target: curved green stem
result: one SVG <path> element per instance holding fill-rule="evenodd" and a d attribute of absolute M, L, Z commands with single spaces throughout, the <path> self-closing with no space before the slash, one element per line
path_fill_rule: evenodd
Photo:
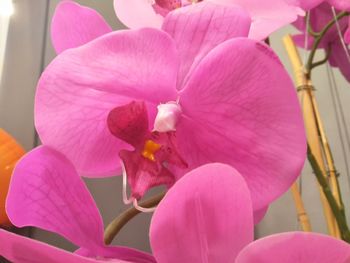
<path fill-rule="evenodd" d="M 318 66 L 322 65 L 327 62 L 330 56 L 331 52 L 331 47 L 330 45 L 326 51 L 326 53 L 325 58 L 319 61 L 312 63 L 310 67 L 310 71 Z"/>
<path fill-rule="evenodd" d="M 321 41 L 325 35 L 336 22 L 342 18 L 348 16 L 349 14 L 349 12 L 341 12 L 322 29 L 319 33 L 314 33 L 317 34 L 317 35 L 313 44 L 306 66 L 307 75 L 310 79 L 312 67 L 314 58 L 316 53 L 316 51 L 319 46 L 321 42 Z"/>
<path fill-rule="evenodd" d="M 314 31 L 308 18 L 310 16 L 309 12 L 306 17 L 305 17 L 307 25 L 306 24 L 307 28 L 309 35 L 310 35 L 315 38 L 320 36 L 320 32 L 316 32 Z"/>
<path fill-rule="evenodd" d="M 313 30 L 310 26 L 308 29 L 309 36 L 310 35 L 315 38 L 319 37 L 320 35 L 320 33 L 313 31 Z"/>
<path fill-rule="evenodd" d="M 332 211 L 338 225 L 341 235 L 342 239 L 348 243 L 350 243 L 350 231 L 348 226 L 346 220 L 344 212 L 338 205 L 333 195 L 325 176 L 324 175 L 318 164 L 318 163 L 309 146 L 308 147 L 307 153 L 309 162 L 323 191 Z"/>
<path fill-rule="evenodd" d="M 123 212 L 118 216 L 109 224 L 105 230 L 104 236 L 104 240 L 105 244 L 109 245 L 124 226 L 133 218 L 141 212 L 134 207 L 130 207 L 130 208 L 126 210 Z M 165 195 L 165 193 L 162 193 L 140 203 L 140 206 L 147 208 L 151 208 L 159 204 L 159 203 L 163 198 Z"/>

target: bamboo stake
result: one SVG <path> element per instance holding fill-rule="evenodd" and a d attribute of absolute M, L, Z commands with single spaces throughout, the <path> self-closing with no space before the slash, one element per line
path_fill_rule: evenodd
<path fill-rule="evenodd" d="M 319 130 L 317 124 L 317 118 L 314 106 L 313 99 L 313 90 L 312 84 L 310 78 L 309 80 L 303 70 L 303 66 L 299 54 L 293 41 L 290 35 L 286 35 L 283 39 L 284 44 L 288 54 L 293 67 L 295 78 L 296 85 L 299 90 L 299 98 L 302 104 L 302 106 L 308 142 L 320 168 L 323 174 L 327 174 L 322 152 L 322 145 L 320 141 L 319 134 Z M 334 217 L 321 187 L 320 188 L 320 194 L 326 221 L 329 234 L 335 237 L 337 236 L 336 225 Z"/>
<path fill-rule="evenodd" d="M 329 171 L 330 177 L 330 181 L 335 198 L 339 206 L 343 207 L 339 186 L 337 180 L 336 170 L 334 162 L 329 144 L 325 132 L 322 120 L 319 112 L 317 103 L 314 96 L 313 99 L 313 103 L 315 110 L 317 120 L 318 124 L 325 155 L 326 160 Z"/>
<path fill-rule="evenodd" d="M 298 221 L 299 221 L 303 231 L 306 232 L 310 232 L 312 231 L 310 222 L 304 206 L 302 198 L 300 194 L 299 188 L 296 182 L 292 185 L 291 190 L 292 194 L 295 204 L 297 212 L 298 217 Z"/>
<path fill-rule="evenodd" d="M 323 147 L 325 159 L 328 169 L 329 172 L 330 184 L 332 190 L 333 196 L 334 196 L 338 206 L 343 210 L 344 209 L 338 182 L 335 165 L 333 160 L 332 155 L 328 141 L 325 132 L 322 120 L 318 109 L 318 105 L 316 101 L 315 96 L 313 96 L 312 99 L 313 106 L 315 110 L 315 114 L 319 130 L 319 132 L 321 140 Z M 336 237 L 340 238 L 341 236 L 339 229 L 336 223 L 335 222 L 335 227 Z"/>
<path fill-rule="evenodd" d="M 324 195 L 325 195 L 338 225 L 341 233 L 341 238 L 348 243 L 350 243 L 350 230 L 347 223 L 344 211 L 341 210 L 338 206 L 337 202 L 334 197 L 329 185 L 329 183 L 327 180 L 326 175 L 323 174 L 318 164 L 316 159 L 311 150 L 309 145 L 308 144 L 307 150 L 307 154 L 308 160 L 314 172 L 316 178 L 320 186 L 322 187 Z"/>

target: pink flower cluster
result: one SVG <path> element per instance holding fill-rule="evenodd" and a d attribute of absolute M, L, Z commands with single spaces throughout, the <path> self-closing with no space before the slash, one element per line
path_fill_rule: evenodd
<path fill-rule="evenodd" d="M 179 262 L 251 263 L 256 262 L 345 262 L 350 259 L 350 247 L 345 242 L 321 235 L 296 232 L 278 234 L 254 241 L 253 227 L 264 215 L 270 203 L 287 191 L 301 172 L 306 154 L 306 141 L 301 111 L 292 81 L 276 55 L 269 47 L 260 41 L 276 29 L 295 20 L 304 13 L 298 1 L 269 0 L 263 5 L 258 0 L 240 1 L 236 0 L 172 1 L 115 0 L 116 13 L 121 20 L 136 29 L 113 31 L 100 15 L 93 10 L 65 0 L 59 4 L 52 21 L 52 41 L 58 54 L 39 79 L 35 103 L 35 124 L 43 145 L 28 153 L 19 163 L 15 169 L 7 202 L 7 212 L 13 224 L 19 227 L 33 226 L 57 233 L 81 248 L 73 254 L 39 242 L 0 230 L 0 254 L 14 262 L 110 262 L 164 263 Z M 80 176 L 98 177 L 122 174 L 126 175 L 131 191 L 131 199 L 137 202 L 152 186 L 167 185 L 168 191 L 153 215 L 150 230 L 152 255 L 125 247 L 106 246 L 103 241 L 103 221 L 96 205 Z M 154 25 L 158 28 L 139 28 L 145 25 Z"/>
<path fill-rule="evenodd" d="M 309 25 L 307 25 L 306 19 L 300 17 L 293 25 L 303 33 L 294 36 L 294 40 L 299 47 L 311 49 L 315 39 L 308 31 L 308 26 L 312 31 L 319 32 L 332 20 L 336 18 L 334 17 L 342 11 L 350 11 L 350 1 L 344 0 L 318 0 L 316 1 L 312 1 L 312 7 L 309 12 Z M 341 19 L 328 31 L 322 39 L 319 47 L 323 49 L 327 52 L 329 52 L 329 56 L 328 60 L 331 66 L 339 68 L 346 80 L 350 82 L 350 50 L 346 43 L 350 43 L 350 18 L 348 19 Z"/>

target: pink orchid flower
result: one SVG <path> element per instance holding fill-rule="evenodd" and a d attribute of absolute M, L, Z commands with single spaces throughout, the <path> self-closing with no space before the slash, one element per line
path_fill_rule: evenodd
<path fill-rule="evenodd" d="M 26 262 L 99 262 L 103 261 L 114 262 L 135 262 L 144 263 L 155 262 L 152 256 L 136 250 L 123 247 L 104 246 L 103 237 L 104 228 L 102 218 L 94 201 L 87 188 L 71 163 L 61 154 L 46 146 L 42 146 L 35 149 L 22 158 L 16 167 L 12 178 L 6 205 L 8 215 L 12 223 L 18 227 L 32 226 L 44 229 L 59 234 L 81 248 L 74 254 L 70 253 L 37 241 L 16 235 L 0 230 L 0 254 L 17 263 Z"/>
<path fill-rule="evenodd" d="M 326 50 L 330 50 L 330 55 L 329 59 L 330 65 L 334 67 L 338 67 L 341 72 L 346 79 L 350 82 L 350 63 L 347 56 L 346 52 L 343 46 L 336 26 L 333 26 L 326 34 L 320 43 L 320 47 Z M 325 2 L 310 10 L 310 24 L 313 30 L 317 32 L 321 31 L 326 24 L 334 18 L 334 16 L 331 5 Z M 306 36 L 306 24 L 305 19 L 298 19 L 294 26 L 304 33 L 294 36 L 294 39 L 297 45 L 301 47 L 305 47 L 305 39 L 309 40 L 306 46 L 309 50 L 311 48 L 314 40 L 311 35 Z M 347 30 L 348 24 L 344 18 L 339 21 L 339 25 L 342 35 Z M 340 12 L 337 9 L 336 12 Z"/>
<path fill-rule="evenodd" d="M 204 165 L 190 172 L 178 181 L 168 192 L 159 205 L 152 219 L 150 230 L 150 241 L 154 257 L 124 248 L 114 248 L 113 253 L 107 253 L 107 248 L 101 249 L 100 241 L 101 221 L 96 206 L 82 181 L 70 163 L 60 154 L 46 147 L 41 147 L 28 154 L 16 168 L 7 206 L 12 220 L 17 226 L 32 225 L 61 234 L 73 242 L 83 246 L 75 255 L 52 247 L 46 244 L 0 230 L 0 254 L 16 263 L 35 262 L 128 262 L 187 263 L 206 262 L 225 263 L 229 262 L 244 263 L 268 262 L 301 263 L 317 262 L 322 263 L 335 262 L 346 263 L 350 256 L 350 246 L 342 241 L 318 234 L 293 232 L 270 236 L 253 242 L 253 213 L 250 192 L 242 176 L 230 166 L 217 163 Z"/>
<path fill-rule="evenodd" d="M 286 0 L 286 2 L 292 5 L 298 6 L 299 7 L 306 11 L 308 11 L 314 8 L 323 2 L 328 1 L 326 0 Z"/>
<path fill-rule="evenodd" d="M 334 7 L 334 8 L 339 10 L 342 11 L 350 11 L 350 1 L 346 0 L 287 0 L 290 1 L 299 1 L 299 3 L 295 3 L 295 5 L 300 6 L 302 9 L 307 10 L 314 8 L 322 3 L 327 3 Z M 344 36 L 346 42 L 350 44 L 350 17 L 349 20 L 349 25 L 347 30 Z"/>
<path fill-rule="evenodd" d="M 329 4 L 333 6 L 337 9 L 344 11 L 349 11 L 350 9 L 350 2 L 347 0 L 327 0 L 325 1 L 329 3 Z"/>
<path fill-rule="evenodd" d="M 249 17 L 240 7 L 218 6 L 206 1 L 171 13 L 165 19 L 162 31 L 155 29 L 126 30 L 110 33 L 79 47 L 67 50 L 59 55 L 46 69 L 38 84 L 35 106 L 35 123 L 42 142 L 61 152 L 71 160 L 80 174 L 98 177 L 119 174 L 122 169 L 121 158 L 130 169 L 130 164 L 135 163 L 134 154 L 120 158 L 123 150 L 140 152 L 143 156 L 145 166 L 140 166 L 127 177 L 141 178 L 135 184 L 141 191 L 134 191 L 137 198 L 150 186 L 164 183 L 170 185 L 188 171 L 207 163 L 216 162 L 226 163 L 236 168 L 245 178 L 251 190 L 255 211 L 264 211 L 269 204 L 287 190 L 300 173 L 304 163 L 306 152 L 306 142 L 303 122 L 298 100 L 291 79 L 272 50 L 262 43 L 245 38 L 248 34 L 250 23 Z M 133 136 L 134 141 L 110 132 L 112 126 L 107 124 L 107 119 L 112 113 L 133 110 L 125 106 L 134 103 L 145 106 L 148 121 L 132 127 L 142 127 L 143 136 Z M 112 123 L 124 123 L 123 129 L 127 129 L 128 125 L 135 125 L 133 121 L 137 115 L 126 114 L 112 119 Z M 165 171 L 170 181 L 158 176 Z M 155 131 L 159 133 L 159 140 L 152 137 Z M 150 175 L 156 181 L 149 182 Z M 157 152 L 163 157 L 157 159 Z M 147 131 L 155 127 L 159 130 Z M 170 124 L 168 131 L 163 129 Z M 148 174 L 144 178 L 139 174 Z M 138 118 L 142 122 L 146 118 Z"/>
<path fill-rule="evenodd" d="M 349 10 L 350 8 L 350 2 L 347 0 L 285 0 L 288 4 L 292 5 L 297 6 L 304 10 L 304 11 L 308 11 L 316 7 L 322 3 L 328 3 L 332 6 L 333 6 L 337 9 L 344 11 Z"/>
<path fill-rule="evenodd" d="M 330 4 L 336 8 L 337 9 L 343 11 L 350 11 L 350 1 L 346 0 L 328 0 L 329 4 Z M 344 35 L 344 39 L 347 44 L 350 44 L 350 16 L 348 19 L 348 27 Z"/>
<path fill-rule="evenodd" d="M 253 39 L 260 40 L 264 39 L 276 30 L 296 20 L 298 15 L 304 15 L 303 10 L 290 1 L 290 3 L 286 0 L 270 0 L 262 2 L 258 0 L 176 0 L 114 0 L 114 5 L 117 16 L 127 27 L 135 29 L 147 26 L 161 28 L 164 17 L 171 12 L 180 8 L 185 8 L 189 5 L 198 3 L 204 1 L 225 5 L 238 5 L 247 10 L 252 18 L 252 24 L 249 37 Z"/>

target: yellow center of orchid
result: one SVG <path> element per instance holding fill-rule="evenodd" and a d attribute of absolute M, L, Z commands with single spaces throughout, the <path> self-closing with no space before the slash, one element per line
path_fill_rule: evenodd
<path fill-rule="evenodd" d="M 147 140 L 145 143 L 144 148 L 142 152 L 142 156 L 154 162 L 156 161 L 155 158 L 154 154 L 161 148 L 161 145 L 156 143 L 155 142 L 151 140 Z"/>

